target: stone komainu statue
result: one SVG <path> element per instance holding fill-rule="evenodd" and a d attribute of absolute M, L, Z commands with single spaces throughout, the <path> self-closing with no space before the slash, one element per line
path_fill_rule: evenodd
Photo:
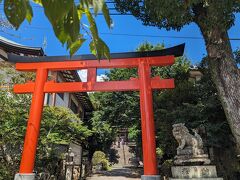
<path fill-rule="evenodd" d="M 175 164 L 183 164 L 189 162 L 203 162 L 204 164 L 208 164 L 211 162 L 210 161 L 207 154 L 204 154 L 203 146 L 203 142 L 201 136 L 196 132 L 198 131 L 194 130 L 193 129 L 194 135 L 190 134 L 190 133 L 186 126 L 183 123 L 173 124 L 173 128 L 172 132 L 174 137 L 177 141 L 179 145 L 177 149 L 177 155 L 175 158 Z"/>
<path fill-rule="evenodd" d="M 199 155 L 204 153 L 203 148 L 203 143 L 202 139 L 198 133 L 194 130 L 195 135 L 190 134 L 189 131 L 183 123 L 178 123 L 180 124 L 174 124 L 173 127 L 173 131 L 172 129 L 173 135 L 177 141 L 179 145 L 177 149 L 178 154 L 181 154 L 181 151 L 185 149 L 184 148 L 188 147 L 192 147 L 192 154 L 195 155 Z"/>

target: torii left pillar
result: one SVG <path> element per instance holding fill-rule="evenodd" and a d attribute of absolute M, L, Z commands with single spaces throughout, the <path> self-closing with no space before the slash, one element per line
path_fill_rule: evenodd
<path fill-rule="evenodd" d="M 33 173 L 35 158 L 37 148 L 39 132 L 40 128 L 42 114 L 44 99 L 44 86 L 48 76 L 48 72 L 47 69 L 38 69 L 36 73 L 36 78 L 34 90 L 32 97 L 32 101 L 30 111 L 27 127 L 26 132 L 23 150 L 24 152 L 22 156 L 19 173 L 15 175 L 15 180 L 31 180 L 35 179 L 35 174 Z"/>

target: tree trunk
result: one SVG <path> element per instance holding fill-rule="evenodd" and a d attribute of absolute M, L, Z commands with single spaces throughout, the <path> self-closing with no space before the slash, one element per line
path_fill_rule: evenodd
<path fill-rule="evenodd" d="M 215 148 L 217 147 L 213 148 L 214 154 L 213 160 L 212 162 L 217 168 L 218 176 L 223 178 L 225 180 L 238 180 L 240 179 L 239 175 L 238 168 L 239 163 L 235 156 L 235 151 L 234 147 L 224 148 Z"/>
<path fill-rule="evenodd" d="M 92 158 L 95 151 L 96 150 L 90 149 L 88 151 L 88 159 L 85 170 L 86 173 L 85 174 L 87 178 L 89 176 L 92 175 Z"/>
<path fill-rule="evenodd" d="M 207 51 L 208 53 L 208 63 L 211 70 L 211 75 L 214 82 L 218 91 L 219 97 L 224 110 L 230 127 L 233 135 L 236 141 L 237 149 L 238 153 L 240 153 L 240 72 L 234 59 L 233 54 L 228 36 L 227 30 L 222 30 L 222 28 L 216 27 L 211 28 L 207 28 L 198 24 L 204 37 Z"/>

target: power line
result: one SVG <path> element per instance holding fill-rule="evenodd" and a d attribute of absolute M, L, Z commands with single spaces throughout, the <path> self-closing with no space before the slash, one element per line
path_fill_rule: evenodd
<path fill-rule="evenodd" d="M 159 38 L 159 37 L 161 38 L 165 38 L 180 39 L 187 39 L 200 40 L 204 40 L 204 38 L 203 37 L 191 36 L 169 36 L 159 35 L 155 35 L 139 34 L 135 34 L 119 33 L 101 33 L 99 34 L 106 35 L 121 36 L 137 37 L 144 37 Z M 240 38 L 229 38 L 229 40 L 234 41 L 239 41 L 240 39 Z"/>
<path fill-rule="evenodd" d="M 171 36 L 157 35 L 141 34 L 137 34 L 121 33 L 111 33 L 101 32 L 98 34 L 106 35 L 119 36 L 136 37 L 141 37 L 158 38 L 163 38 L 180 39 L 185 39 L 200 40 L 204 40 L 204 38 L 203 37 L 195 36 Z M 45 27 L 31 26 L 29 27 L 24 27 L 26 28 L 40 30 L 50 30 L 50 28 Z M 234 41 L 240 41 L 240 38 L 229 38 L 229 40 Z"/>
<path fill-rule="evenodd" d="M 117 11 L 115 7 L 108 7 L 109 11 L 109 14 L 112 16 L 125 16 L 134 15 L 131 13 L 127 13 L 123 14 Z M 40 10 L 44 9 L 43 8 L 42 6 L 38 5 L 33 5 L 30 7 L 36 8 Z M 108 2 L 105 3 L 107 4 L 113 4 L 116 2 L 112 2 L 108 1 Z M 98 15 L 103 15 L 103 13 L 98 13 Z M 75 1 L 74 2 L 78 4 L 80 2 Z M 0 4 L 0 6 L 4 6 L 4 4 Z M 4 10 L 4 8 L 0 8 L 0 10 Z M 115 12 L 110 12 L 113 11 Z"/>
<path fill-rule="evenodd" d="M 30 7 L 43 8 L 43 6 L 39 5 L 33 5 Z M 114 4 L 116 2 L 106 2 L 106 4 Z M 114 10 L 112 9 L 116 10 L 116 8 L 110 7 L 112 8 L 108 7 L 108 9 L 110 9 Z M 0 6 L 4 6 L 4 4 L 0 4 Z M 77 4 L 79 4 L 79 2 L 74 2 Z"/>
<path fill-rule="evenodd" d="M 204 39 L 202 37 L 186 36 L 171 36 L 155 35 L 139 34 L 135 34 L 119 33 L 99 33 L 103 35 L 107 35 L 122 36 L 137 37 L 148 37 L 157 38 L 155 37 L 168 38 L 183 39 L 202 39 L 200 40 Z"/>
<path fill-rule="evenodd" d="M 113 12 L 109 12 L 109 15 L 112 16 L 130 16 L 134 15 L 131 13 L 127 13 L 123 14 L 116 12 L 117 13 Z M 42 10 L 43 8 L 39 6 L 36 6 L 37 9 Z M 96 15 L 101 15 L 99 16 L 105 15 L 103 13 L 99 13 Z M 0 9 L 2 11 L 5 9 L 1 8 Z M 94 14 L 93 12 L 92 14 Z"/>
<path fill-rule="evenodd" d="M 106 35 L 122 36 L 137 37 L 146 37 L 159 38 L 157 37 L 164 38 L 180 39 L 187 39 L 200 40 L 204 40 L 204 38 L 203 37 L 189 36 L 169 36 L 159 35 L 155 35 L 139 34 L 135 34 L 119 33 L 101 33 L 99 34 Z M 229 38 L 229 40 L 234 41 L 239 41 L 240 39 L 240 38 Z"/>

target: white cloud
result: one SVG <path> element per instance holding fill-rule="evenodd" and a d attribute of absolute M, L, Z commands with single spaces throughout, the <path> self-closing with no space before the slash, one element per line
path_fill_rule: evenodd
<path fill-rule="evenodd" d="M 99 74 L 101 75 L 97 75 L 97 82 L 103 82 L 104 80 L 108 80 L 108 77 L 104 74 Z"/>

